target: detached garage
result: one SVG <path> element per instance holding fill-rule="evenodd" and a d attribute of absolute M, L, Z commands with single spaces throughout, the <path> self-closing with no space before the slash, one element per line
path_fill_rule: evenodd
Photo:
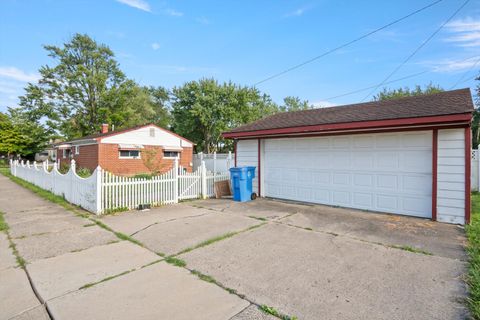
<path fill-rule="evenodd" d="M 255 193 L 263 197 L 300 201 L 427 218 L 444 222 L 463 224 L 470 221 L 470 179 L 472 98 L 468 88 L 429 95 L 303 111 L 280 113 L 224 133 L 224 137 L 234 139 L 236 148 L 236 166 L 253 165 L 257 167 L 257 176 L 254 182 Z"/>

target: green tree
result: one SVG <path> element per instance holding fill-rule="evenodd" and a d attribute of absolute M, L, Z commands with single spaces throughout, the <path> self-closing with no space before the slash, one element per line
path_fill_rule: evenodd
<path fill-rule="evenodd" d="M 19 155 L 25 157 L 33 157 L 34 154 L 44 149 L 48 142 L 50 134 L 43 126 L 25 117 L 25 114 L 21 112 L 17 109 L 9 108 L 9 114 L 0 113 L 0 153 L 6 154 L 9 158 L 12 155 Z"/>
<path fill-rule="evenodd" d="M 425 94 L 429 94 L 436 93 L 444 91 L 441 87 L 433 85 L 431 83 L 423 88 L 417 84 L 412 90 L 408 87 L 394 89 L 386 88 L 382 88 L 384 89 L 373 97 L 374 101 L 378 101 L 405 97 L 412 96 L 416 96 Z"/>
<path fill-rule="evenodd" d="M 28 84 L 25 95 L 20 98 L 20 104 L 29 117 L 43 118 L 47 126 L 57 131 L 67 138 L 75 138 L 90 134 L 98 131 L 102 123 L 108 123 L 120 128 L 144 123 L 156 118 L 158 111 L 158 105 L 155 97 L 155 93 L 146 88 L 139 87 L 134 81 L 127 79 L 118 64 L 111 49 L 103 44 L 99 44 L 87 35 L 83 34 L 75 34 L 69 42 L 65 43 L 61 47 L 49 45 L 43 46 L 55 63 L 53 66 L 45 65 L 39 69 L 41 78 L 37 84 Z"/>
<path fill-rule="evenodd" d="M 232 141 L 226 141 L 221 137 L 221 133 L 235 127 L 258 119 L 276 112 L 278 108 L 268 95 L 263 94 L 254 88 L 238 86 L 230 82 L 222 84 L 213 79 L 200 79 L 202 80 L 189 82 L 180 87 L 173 88 L 171 102 L 172 122 L 173 130 L 179 134 L 193 141 L 196 145 L 197 150 L 209 153 L 216 151 L 231 149 Z"/>
<path fill-rule="evenodd" d="M 302 100 L 298 97 L 288 96 L 283 99 L 284 103 L 279 107 L 279 111 L 283 112 L 288 111 L 295 111 L 311 109 L 313 107 L 309 104 L 308 100 Z"/>

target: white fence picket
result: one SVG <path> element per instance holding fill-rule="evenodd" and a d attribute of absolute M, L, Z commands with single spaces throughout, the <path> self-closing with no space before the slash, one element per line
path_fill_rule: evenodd
<path fill-rule="evenodd" d="M 73 159 L 69 171 L 65 174 L 59 173 L 57 164 L 55 163 L 52 170 L 48 171 L 47 166 L 34 163 L 31 166 L 29 162 L 10 161 L 10 170 L 12 174 L 53 193 L 62 196 L 68 201 L 96 214 L 100 214 L 115 210 L 134 209 L 145 203 L 155 206 L 177 203 L 182 200 L 215 196 L 214 184 L 215 182 L 229 179 L 229 172 L 212 172 L 207 170 L 204 163 L 195 172 L 188 172 L 183 168 L 178 166 L 177 161 L 171 170 L 163 174 L 149 178 L 140 178 L 116 176 L 98 167 L 89 178 L 79 177 L 75 170 L 75 163 Z"/>

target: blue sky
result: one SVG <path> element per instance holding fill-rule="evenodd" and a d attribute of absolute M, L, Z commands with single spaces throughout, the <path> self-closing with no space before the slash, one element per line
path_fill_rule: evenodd
<path fill-rule="evenodd" d="M 355 1 L 351 0 L 295 1 L 267 0 L 224 1 L 86 0 L 1 0 L 0 5 L 0 111 L 17 104 L 25 84 L 38 78 L 37 70 L 42 65 L 52 63 L 42 48 L 43 43 L 60 45 L 76 33 L 86 33 L 111 47 L 127 76 L 144 85 L 161 85 L 169 88 L 204 77 L 213 77 L 221 81 L 231 81 L 243 85 L 251 85 L 265 78 L 379 27 L 428 4 L 434 0 L 396 1 Z M 269 94 L 279 103 L 286 96 L 298 96 L 320 106 L 337 105 L 361 101 L 370 90 L 334 99 L 331 97 L 380 83 L 393 70 L 461 5 L 464 0 L 445 0 L 431 8 L 359 42 L 282 76 L 259 85 L 259 89 Z M 391 78 L 396 79 L 425 71 L 422 75 L 389 84 L 390 87 L 436 84 L 448 89 L 458 82 L 457 88 L 475 86 L 473 79 L 480 69 L 480 0 L 471 0 L 464 9 L 413 58 Z"/>

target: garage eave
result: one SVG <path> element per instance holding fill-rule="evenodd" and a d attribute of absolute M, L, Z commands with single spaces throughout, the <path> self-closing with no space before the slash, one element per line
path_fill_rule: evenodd
<path fill-rule="evenodd" d="M 338 123 L 315 125 L 295 127 L 280 128 L 261 130 L 238 132 L 226 132 L 221 135 L 228 139 L 244 139 L 257 137 L 276 136 L 324 133 L 332 133 L 346 131 L 373 130 L 416 127 L 423 126 L 431 126 L 436 125 L 440 126 L 447 125 L 469 125 L 472 118 L 472 113 L 467 113 L 448 115 L 423 117 L 396 119 L 367 121 L 343 123 Z"/>

